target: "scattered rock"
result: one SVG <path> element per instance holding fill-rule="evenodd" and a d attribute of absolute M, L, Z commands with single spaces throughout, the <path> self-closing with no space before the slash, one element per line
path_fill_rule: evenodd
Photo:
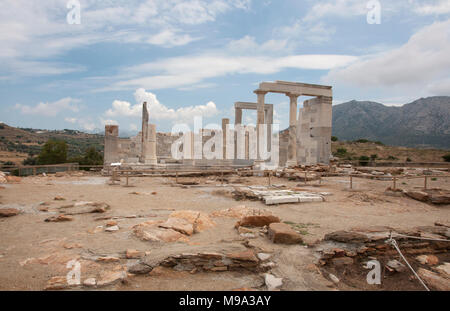
<path fill-rule="evenodd" d="M 186 235 L 191 236 L 194 232 L 194 228 L 193 224 L 187 221 L 186 219 L 182 218 L 176 218 L 170 217 L 167 221 L 160 225 L 159 225 L 161 228 L 172 229 Z"/>
<path fill-rule="evenodd" d="M 119 227 L 117 225 L 113 225 L 115 226 L 106 227 L 105 230 L 107 232 L 115 232 L 119 230 Z"/>
<path fill-rule="evenodd" d="M 107 263 L 116 262 L 120 262 L 120 259 L 116 257 L 108 256 L 104 256 L 106 257 L 99 257 L 95 260 L 98 262 Z"/>
<path fill-rule="evenodd" d="M 133 229 L 134 234 L 140 239 L 144 241 L 165 242 L 188 241 L 187 236 L 179 232 L 172 229 L 168 229 L 159 227 L 162 222 L 154 221 L 148 221 L 150 222 L 145 222 L 134 226 Z"/>
<path fill-rule="evenodd" d="M 435 265 L 439 263 L 439 259 L 436 256 L 432 255 L 421 255 L 417 257 L 416 256 L 416 260 L 418 260 L 421 264 L 426 265 Z"/>
<path fill-rule="evenodd" d="M 117 221 L 112 220 L 110 221 L 109 221 L 106 223 L 106 227 L 118 226 L 116 225 L 118 224 Z"/>
<path fill-rule="evenodd" d="M 331 240 L 339 242 L 348 243 L 361 243 L 368 242 L 369 240 L 367 236 L 359 233 L 346 231 L 337 231 L 325 235 L 324 239 L 327 240 Z"/>
<path fill-rule="evenodd" d="M 407 270 L 406 266 L 397 260 L 391 260 L 387 263 L 387 267 L 388 267 L 392 269 L 397 272 L 403 272 Z"/>
<path fill-rule="evenodd" d="M 77 202 L 77 203 L 64 206 L 60 207 L 61 210 L 64 210 L 64 213 L 68 215 L 74 215 L 90 213 L 105 213 L 108 209 L 109 211 L 110 207 L 108 204 L 100 202 Z"/>
<path fill-rule="evenodd" d="M 301 235 L 294 230 L 289 225 L 282 223 L 271 223 L 269 226 L 268 235 L 269 239 L 274 243 L 287 244 L 295 244 L 302 243 L 303 241 Z"/>
<path fill-rule="evenodd" d="M 194 233 L 201 232 L 205 230 L 215 226 L 215 222 L 210 219 L 207 214 L 201 212 L 189 210 L 182 210 L 180 211 L 176 211 L 170 214 L 169 218 L 180 218 L 184 219 L 193 225 L 194 231 Z"/>
<path fill-rule="evenodd" d="M 271 215 L 253 215 L 251 216 L 244 216 L 241 220 L 237 222 L 235 226 L 236 228 L 240 226 L 247 227 L 261 227 L 270 225 L 272 223 L 280 223 L 280 219 L 278 217 Z"/>
<path fill-rule="evenodd" d="M 435 289 L 441 291 L 450 291 L 450 283 L 448 279 L 444 278 L 437 274 L 431 271 L 421 268 L 419 268 L 417 272 L 419 276 L 423 279 L 426 284 Z"/>
<path fill-rule="evenodd" d="M 329 276 L 330 280 L 335 284 L 338 284 L 340 281 L 338 277 L 333 274 L 330 273 Z"/>
<path fill-rule="evenodd" d="M 261 261 L 265 261 L 269 259 L 271 256 L 271 254 L 263 253 L 258 253 L 257 256 Z"/>
<path fill-rule="evenodd" d="M 277 278 L 271 274 L 266 273 L 265 276 L 265 283 L 269 291 L 273 291 L 277 289 L 282 286 L 283 282 L 282 283 L 282 278 Z"/>
<path fill-rule="evenodd" d="M 97 283 L 97 286 L 107 286 L 115 284 L 119 282 L 124 282 L 127 278 L 127 273 L 124 271 L 105 271 L 101 273 L 100 278 Z"/>
<path fill-rule="evenodd" d="M 6 176 L 6 181 L 9 183 L 19 183 L 21 182 L 21 178 L 17 176 Z"/>
<path fill-rule="evenodd" d="M 230 258 L 231 259 L 241 261 L 257 262 L 259 261 L 257 257 L 255 256 L 254 252 L 250 250 L 246 250 L 246 251 L 235 253 L 231 253 L 226 256 Z"/>
<path fill-rule="evenodd" d="M 69 287 L 66 276 L 55 276 L 57 277 L 52 277 L 47 283 L 45 290 L 58 290 L 65 289 Z"/>
<path fill-rule="evenodd" d="M 60 215 L 56 216 L 53 216 L 46 219 L 45 218 L 45 222 L 63 222 L 72 221 L 73 219 L 72 217 L 64 215 Z"/>
<path fill-rule="evenodd" d="M 83 285 L 88 287 L 92 287 L 96 286 L 96 279 L 94 278 L 90 278 L 86 279 L 83 283 Z"/>
<path fill-rule="evenodd" d="M 83 246 L 81 244 L 77 243 L 67 243 L 62 246 L 67 249 L 82 248 Z"/>
<path fill-rule="evenodd" d="M 153 267 L 141 262 L 139 262 L 133 265 L 128 268 L 128 272 L 134 274 L 146 274 L 152 271 L 153 269 Z"/>
<path fill-rule="evenodd" d="M 409 190 L 411 191 L 406 191 L 405 194 L 410 197 L 416 200 L 424 202 L 428 201 L 430 197 L 429 197 L 428 193 L 421 191 L 417 191 Z"/>
<path fill-rule="evenodd" d="M 332 263 L 336 266 L 350 265 L 354 263 L 354 260 L 352 258 L 348 257 L 337 257 L 339 258 L 334 258 L 332 259 Z"/>
<path fill-rule="evenodd" d="M 144 253 L 133 249 L 128 249 L 126 252 L 126 258 L 129 259 L 138 259 L 144 256 Z"/>
<path fill-rule="evenodd" d="M 21 213 L 21 211 L 17 209 L 13 208 L 1 208 L 0 211 L 0 217 L 10 217 L 15 216 Z"/>
<path fill-rule="evenodd" d="M 57 196 L 53 199 L 56 201 L 62 201 L 66 200 L 66 199 L 60 196 Z"/>

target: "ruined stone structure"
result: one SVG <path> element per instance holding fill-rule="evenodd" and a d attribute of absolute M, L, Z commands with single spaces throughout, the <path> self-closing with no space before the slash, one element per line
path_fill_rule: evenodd
<path fill-rule="evenodd" d="M 274 82 L 264 82 L 260 84 L 258 89 L 254 91 L 258 98 L 257 105 L 257 130 L 260 124 L 265 124 L 272 121 L 265 118 L 265 95 L 270 92 L 284 94 L 290 98 L 289 131 L 289 137 L 287 149 L 287 159 L 286 166 L 294 166 L 300 164 L 306 164 L 329 163 L 331 152 L 332 107 L 332 87 L 319 85 L 281 81 Z M 297 100 L 299 96 L 314 96 L 315 98 L 304 102 L 304 108 L 300 109 L 299 117 L 297 120 Z M 260 147 L 258 144 L 258 151 Z"/>
<path fill-rule="evenodd" d="M 157 165 L 156 146 L 156 125 L 148 123 L 149 115 L 147 108 L 147 103 L 143 103 L 142 126 L 142 131 L 137 136 L 130 138 L 119 138 L 119 127 L 116 125 L 105 125 L 105 143 L 104 162 L 105 166 L 118 162 L 148 165 Z"/>
<path fill-rule="evenodd" d="M 261 167 L 262 163 L 270 163 L 261 158 L 261 154 L 270 154 L 272 163 L 273 158 L 272 147 L 276 146 L 278 155 L 274 161 L 281 166 L 312 165 L 319 163 L 328 164 L 331 154 L 332 100 L 332 86 L 327 86 L 280 81 L 274 82 L 262 82 L 254 92 L 257 96 L 257 102 L 235 102 L 235 112 L 234 129 L 229 129 L 230 119 L 222 119 L 221 130 L 215 131 L 213 135 L 211 130 L 202 129 L 197 133 L 190 132 L 182 134 L 156 133 L 156 125 L 148 123 L 149 119 L 147 104 L 143 102 L 142 121 L 142 130 L 137 136 L 127 139 L 119 138 L 119 128 L 115 125 L 105 125 L 105 165 L 117 162 L 142 166 L 153 166 L 157 164 L 157 155 L 163 165 L 177 164 L 184 166 L 208 167 L 213 166 L 250 166 Z M 265 95 L 270 92 L 284 94 L 290 98 L 289 125 L 288 131 L 282 131 L 277 135 L 273 135 L 273 122 L 274 110 L 273 105 L 265 103 Z M 242 116 L 243 110 L 257 110 L 257 122 L 256 127 L 242 125 Z M 297 116 L 297 101 L 300 96 L 310 96 L 315 97 L 305 101 Z M 180 157 L 173 159 L 172 150 L 174 143 L 181 144 Z M 208 145 L 210 139 L 215 135 L 220 135 L 222 139 L 222 145 Z M 211 159 L 205 157 L 203 146 L 214 152 L 217 158 Z M 259 131 L 264 131 L 267 137 L 267 146 L 264 146 L 266 140 L 259 140 Z"/>

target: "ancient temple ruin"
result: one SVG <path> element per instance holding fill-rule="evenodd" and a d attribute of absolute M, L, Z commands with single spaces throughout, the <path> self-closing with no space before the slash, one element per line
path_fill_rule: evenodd
<path fill-rule="evenodd" d="M 104 162 L 105 166 L 115 163 L 141 164 L 142 165 L 153 166 L 157 165 L 156 144 L 156 124 L 149 124 L 149 114 L 147 108 L 147 103 L 143 102 L 142 123 L 142 129 L 137 136 L 130 138 L 119 138 L 119 125 L 105 125 L 105 141 Z"/>
<path fill-rule="evenodd" d="M 222 119 L 221 131 L 213 135 L 211 130 L 201 129 L 197 133 L 191 132 L 173 134 L 156 132 L 156 125 L 149 123 L 149 114 L 146 103 L 143 103 L 142 122 L 142 130 L 137 136 L 127 139 L 119 137 L 119 129 L 117 125 L 105 125 L 105 166 L 119 162 L 142 167 L 153 167 L 157 165 L 167 167 L 173 164 L 201 167 L 225 166 L 229 167 L 250 166 L 259 167 L 268 160 L 261 158 L 261 149 L 271 154 L 271 162 L 276 151 L 277 166 L 313 165 L 318 163 L 329 164 L 331 152 L 332 110 L 332 86 L 327 86 L 282 81 L 262 82 L 254 92 L 257 96 L 257 102 L 236 102 L 234 106 L 235 110 L 234 128 L 230 128 L 230 119 Z M 274 109 L 272 104 L 265 103 L 265 97 L 267 93 L 279 93 L 284 94 L 290 98 L 289 121 L 289 128 L 284 131 L 274 131 L 273 126 Z M 212 159 L 205 157 L 205 144 L 209 149 L 208 140 L 217 135 L 221 136 L 221 144 L 214 145 L 213 149 L 220 148 L 221 152 L 215 151 L 216 158 Z M 242 121 L 243 110 L 257 110 L 257 126 L 244 125 Z M 175 142 L 181 145 L 181 157 L 175 157 L 173 153 Z M 314 97 L 303 102 L 303 107 L 298 110 L 298 100 L 300 96 Z M 265 135 L 263 139 L 257 139 L 260 135 Z"/>

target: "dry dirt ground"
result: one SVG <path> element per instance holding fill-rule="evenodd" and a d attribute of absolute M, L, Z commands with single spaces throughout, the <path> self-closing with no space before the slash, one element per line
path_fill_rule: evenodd
<path fill-rule="evenodd" d="M 272 270 L 272 274 L 283 279 L 282 290 L 336 290 L 333 284 L 321 275 L 320 271 L 313 265 L 314 257 L 307 245 L 288 246 L 271 243 L 266 236 L 260 235 L 250 240 L 240 237 L 234 225 L 238 219 L 227 217 L 212 217 L 217 226 L 191 236 L 185 242 L 163 243 L 142 241 L 133 235 L 132 226 L 150 220 L 165 220 L 173 211 L 182 210 L 200 211 L 208 214 L 240 205 L 270 210 L 283 221 L 301 228 L 305 243 L 310 244 L 323 238 L 326 233 L 361 226 L 388 226 L 403 229 L 419 226 L 433 225 L 436 220 L 450 221 L 450 211 L 448 206 L 437 207 L 404 197 L 386 196 L 384 191 L 392 182 L 357 179 L 353 181 L 353 190 L 348 190 L 349 182 L 347 177 L 330 177 L 322 179 L 320 187 L 316 181 L 305 185 L 283 179 L 272 178 L 272 182 L 315 192 L 330 192 L 323 203 L 303 203 L 268 206 L 259 201 L 236 201 L 231 197 L 232 186 L 205 177 L 197 178 L 201 185 L 185 188 L 174 185 L 174 178 L 133 178 L 129 181 L 132 187 L 124 187 L 124 181 L 119 185 L 112 186 L 108 184 L 109 178 L 94 175 L 79 177 L 27 177 L 17 184 L 7 184 L 0 188 L 0 207 L 15 207 L 24 211 L 20 215 L 0 219 L 0 290 L 43 290 L 49 279 L 55 276 L 65 276 L 69 269 L 65 266 L 72 258 L 81 261 L 81 280 L 96 276 L 101 271 L 121 270 L 134 262 L 122 257 L 119 262 L 101 263 L 90 260 L 89 255 L 120 256 L 129 248 L 160 257 L 200 251 L 243 251 L 250 247 L 271 255 L 276 266 Z M 127 282 L 104 288 L 100 290 L 228 290 L 247 289 L 266 290 L 263 274 L 240 272 L 221 272 L 197 273 L 181 272 L 170 269 L 156 269 L 149 274 L 128 277 Z M 73 216 L 73 222 L 44 222 L 53 213 L 38 210 L 41 202 L 49 202 L 49 209 L 81 201 L 105 202 L 112 208 L 104 214 L 83 214 Z M 99 217 L 133 215 L 138 218 L 118 218 L 119 232 L 106 232 L 102 229 L 94 230 L 99 226 L 105 226 L 108 220 L 95 220 Z M 267 185 L 267 177 L 245 177 L 238 181 L 246 185 Z M 431 187 L 450 189 L 450 179 L 439 178 L 435 181 L 429 181 Z M 422 187 L 423 179 L 409 180 L 397 187 L 412 189 Z M 54 197 L 63 197 L 65 201 L 55 201 Z"/>

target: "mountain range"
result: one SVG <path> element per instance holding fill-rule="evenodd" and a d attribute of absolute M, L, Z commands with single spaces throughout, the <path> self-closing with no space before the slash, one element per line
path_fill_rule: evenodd
<path fill-rule="evenodd" d="M 392 145 L 409 147 L 430 148 L 450 149 L 450 96 L 437 96 L 435 97 L 422 98 L 399 107 L 393 106 L 386 106 L 380 103 L 368 101 L 351 101 L 333 106 L 333 136 L 337 136 L 339 140 L 351 141 L 361 139 L 367 139 L 373 141 L 380 141 L 387 145 Z"/>

